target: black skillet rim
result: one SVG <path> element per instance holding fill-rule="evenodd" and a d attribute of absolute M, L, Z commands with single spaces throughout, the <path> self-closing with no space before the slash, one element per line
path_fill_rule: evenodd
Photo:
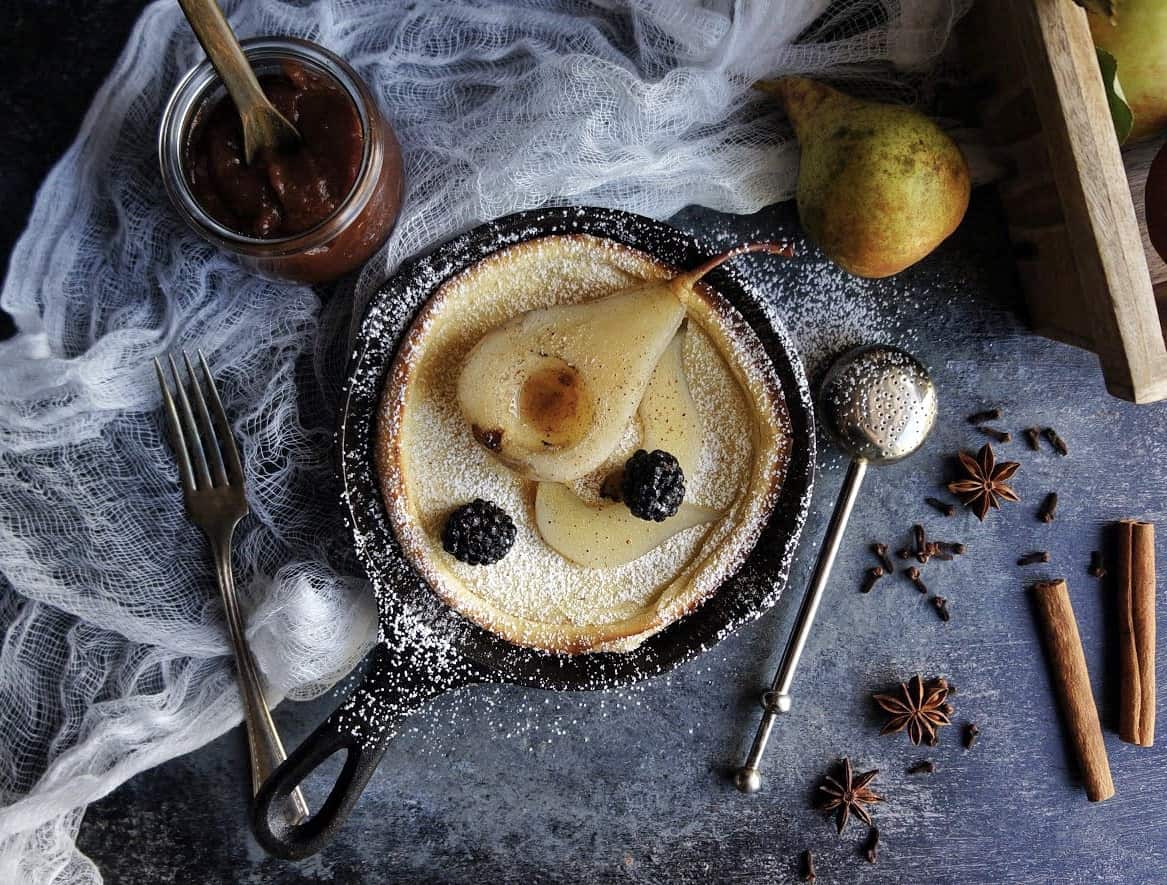
<path fill-rule="evenodd" d="M 740 626 L 764 613 L 780 597 L 809 507 L 815 463 L 814 412 L 808 384 L 791 339 L 770 305 L 727 263 L 704 279 L 738 310 L 759 337 L 779 377 L 789 413 L 793 440 L 786 476 L 772 512 L 752 552 L 710 599 L 630 652 L 565 655 L 513 645 L 447 607 L 408 562 L 398 544 L 382 501 L 370 451 L 383 378 L 419 308 L 441 283 L 497 250 L 528 240 L 563 234 L 588 234 L 622 243 L 677 267 L 694 268 L 712 254 L 691 237 L 664 223 L 623 211 L 590 207 L 557 207 L 516 213 L 476 227 L 404 265 L 373 294 L 357 332 L 344 388 L 337 443 L 343 504 L 356 551 L 377 596 L 382 641 L 394 641 L 392 625 L 405 610 L 448 636 L 452 648 L 479 669 L 483 680 L 562 690 L 611 688 L 650 678 L 696 657 Z"/>

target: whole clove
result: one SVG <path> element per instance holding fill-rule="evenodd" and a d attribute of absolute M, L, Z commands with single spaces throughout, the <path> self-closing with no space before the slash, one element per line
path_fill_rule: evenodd
<path fill-rule="evenodd" d="M 966 750 L 972 749 L 976 742 L 981 731 L 975 723 L 970 722 L 966 726 L 964 731 L 963 744 Z"/>
<path fill-rule="evenodd" d="M 878 828 L 872 826 L 864 850 L 864 855 L 868 863 L 875 864 L 877 859 L 877 851 L 880 835 Z"/>
<path fill-rule="evenodd" d="M 1012 440 L 1012 433 L 991 427 L 983 426 L 976 428 L 983 434 L 993 439 L 999 443 L 1010 443 Z"/>
<path fill-rule="evenodd" d="M 940 544 L 941 548 L 957 556 L 964 555 L 967 551 L 966 545 L 960 542 L 947 542 L 941 541 Z"/>
<path fill-rule="evenodd" d="M 1090 566 L 1087 573 L 1093 577 L 1101 579 L 1105 577 L 1107 573 L 1101 551 L 1095 550 L 1091 554 L 1091 559 Z"/>
<path fill-rule="evenodd" d="M 929 496 L 924 499 L 926 503 L 947 517 L 953 517 L 956 512 L 956 508 L 954 504 L 943 501 L 935 497 Z"/>
<path fill-rule="evenodd" d="M 976 412 L 968 417 L 969 424 L 978 425 L 990 421 L 1000 420 L 1002 413 L 999 408 L 994 407 L 981 411 Z"/>
<path fill-rule="evenodd" d="M 816 878 L 816 874 L 813 853 L 808 849 L 803 851 L 801 861 L 801 868 L 802 880 L 806 882 L 813 882 Z"/>
<path fill-rule="evenodd" d="M 943 561 L 951 561 L 954 555 L 940 542 L 931 541 L 927 543 L 925 550 L 926 554 L 929 559 L 937 559 Z"/>
<path fill-rule="evenodd" d="M 1068 448 L 1065 442 L 1056 431 L 1051 427 L 1047 427 L 1043 430 L 1043 434 L 1060 456 L 1068 456 Z"/>
<path fill-rule="evenodd" d="M 1021 556 L 1017 561 L 1018 566 L 1025 566 L 1040 563 L 1048 563 L 1050 560 L 1050 554 L 1046 551 L 1034 551 Z"/>
<path fill-rule="evenodd" d="M 1030 427 L 1025 430 L 1024 433 L 1030 449 L 1034 451 L 1039 451 L 1039 446 L 1040 430 L 1036 427 Z"/>
<path fill-rule="evenodd" d="M 915 557 L 921 564 L 925 564 L 928 560 L 927 541 L 925 530 L 921 524 L 916 524 L 912 527 L 914 542 L 914 553 Z"/>
<path fill-rule="evenodd" d="M 888 553 L 888 548 L 886 544 L 878 543 L 873 543 L 870 548 L 874 554 L 879 560 L 884 571 L 884 573 L 890 575 L 896 571 Z"/>
<path fill-rule="evenodd" d="M 931 774 L 935 772 L 936 766 L 934 762 L 930 760 L 922 760 L 911 765 L 907 770 L 907 774 L 913 774 L 924 773 Z"/>
<path fill-rule="evenodd" d="M 931 601 L 937 612 L 940 618 L 944 622 L 950 621 L 950 614 L 946 598 L 939 596 L 933 596 Z"/>
<path fill-rule="evenodd" d="M 879 566 L 875 566 L 866 570 L 860 590 L 863 593 L 868 593 L 873 589 L 877 581 L 884 576 L 884 572 L 883 568 Z"/>
<path fill-rule="evenodd" d="M 896 556 L 902 560 L 907 560 L 912 559 L 914 555 L 913 551 L 909 548 L 902 548 L 897 552 Z"/>
<path fill-rule="evenodd" d="M 1045 497 L 1037 515 L 1039 520 L 1044 523 L 1052 523 L 1055 517 L 1058 503 L 1058 493 L 1052 492 Z"/>
<path fill-rule="evenodd" d="M 920 592 L 925 594 L 929 591 L 922 579 L 920 570 L 914 566 L 907 569 L 906 575 Z"/>

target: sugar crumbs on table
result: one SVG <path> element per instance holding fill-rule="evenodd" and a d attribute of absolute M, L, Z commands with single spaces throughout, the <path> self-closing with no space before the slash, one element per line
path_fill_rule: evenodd
<path fill-rule="evenodd" d="M 919 773 L 931 774 L 936 771 L 936 764 L 931 760 L 921 760 L 908 767 L 907 774 L 921 774 Z"/>
<path fill-rule="evenodd" d="M 894 574 L 895 570 L 894 565 L 889 557 L 888 546 L 885 544 L 876 542 L 871 545 L 871 549 L 873 553 L 879 560 L 885 574 L 889 575 Z"/>
<path fill-rule="evenodd" d="M 1029 448 L 1034 451 L 1038 451 L 1040 447 L 1039 441 L 1040 437 L 1040 429 L 1036 427 L 1029 427 L 1024 432 Z"/>
<path fill-rule="evenodd" d="M 814 860 L 811 850 L 808 849 L 803 851 L 801 859 L 801 876 L 803 881 L 808 882 L 813 882 L 816 878 L 816 874 Z"/>
<path fill-rule="evenodd" d="M 956 512 L 956 508 L 954 504 L 943 501 L 933 496 L 929 496 L 924 499 L 925 503 L 932 507 L 942 514 L 946 517 L 953 517 Z"/>
<path fill-rule="evenodd" d="M 974 723 L 970 722 L 966 726 L 964 731 L 963 744 L 966 750 L 971 750 L 975 744 L 980 733 L 979 727 Z"/>
<path fill-rule="evenodd" d="M 865 570 L 864 578 L 860 588 L 860 592 L 867 593 L 871 591 L 875 585 L 884 575 L 884 569 L 878 565 Z"/>
<path fill-rule="evenodd" d="M 990 421 L 999 420 L 1002 416 L 1002 411 L 998 408 L 994 407 L 974 413 L 968 417 L 969 424 L 978 425 Z"/>
<path fill-rule="evenodd" d="M 1104 578 L 1107 573 L 1104 563 L 1103 557 L 1100 551 L 1094 550 L 1091 554 L 1091 559 L 1088 574 L 1093 577 L 1098 578 Z"/>
<path fill-rule="evenodd" d="M 933 596 L 931 601 L 937 612 L 940 618 L 944 622 L 950 621 L 950 612 L 948 607 L 948 603 L 946 598 L 939 596 Z"/>
<path fill-rule="evenodd" d="M 871 827 L 869 835 L 864 847 L 864 856 L 868 863 L 873 864 L 877 862 L 877 849 L 879 844 L 880 834 L 878 827 Z"/>
<path fill-rule="evenodd" d="M 1050 554 L 1046 551 L 1034 551 L 1021 556 L 1017 561 L 1018 566 L 1026 566 L 1041 563 L 1048 563 L 1050 560 Z"/>

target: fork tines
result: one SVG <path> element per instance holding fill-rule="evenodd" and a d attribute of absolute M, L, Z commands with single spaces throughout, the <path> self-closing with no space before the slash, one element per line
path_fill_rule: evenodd
<path fill-rule="evenodd" d="M 167 428 L 172 438 L 184 492 L 188 493 L 207 488 L 233 485 L 243 487 L 243 472 L 239 456 L 214 379 L 201 349 L 197 354 L 202 372 L 201 381 L 186 352 L 181 355 L 186 369 L 185 383 L 173 355 L 167 357 L 175 392 L 173 396 L 162 365 L 156 357 L 154 362 L 162 392 Z"/>

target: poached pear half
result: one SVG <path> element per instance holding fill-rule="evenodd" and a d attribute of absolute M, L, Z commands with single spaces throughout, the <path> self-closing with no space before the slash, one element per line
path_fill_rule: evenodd
<path fill-rule="evenodd" d="M 487 333 L 468 354 L 457 384 L 458 405 L 476 440 L 517 474 L 536 481 L 568 482 L 595 470 L 610 455 L 638 407 L 655 368 L 685 318 L 685 305 L 699 279 L 730 257 L 753 250 L 791 255 L 788 245 L 757 242 L 722 253 L 694 270 L 666 280 L 647 282 L 589 303 L 551 306 L 523 313 Z"/>

